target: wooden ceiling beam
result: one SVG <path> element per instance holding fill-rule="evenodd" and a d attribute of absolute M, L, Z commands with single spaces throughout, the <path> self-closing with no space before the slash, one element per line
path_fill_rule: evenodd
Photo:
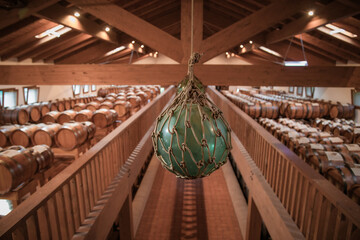
<path fill-rule="evenodd" d="M 181 0 L 181 38 L 183 53 L 182 63 L 187 63 L 190 57 L 191 47 L 191 34 L 192 36 L 191 29 L 191 1 L 187 0 Z M 193 52 L 200 52 L 200 48 L 203 37 L 203 0 L 194 1 L 193 28 Z"/>
<path fill-rule="evenodd" d="M 356 8 L 351 8 L 336 1 L 332 2 L 315 13 L 316 16 L 312 17 L 306 15 L 297 20 L 291 22 L 282 27 L 282 29 L 273 31 L 268 34 L 267 37 L 266 43 L 269 44 L 275 43 L 301 33 L 309 31 L 324 25 L 356 14 L 360 12 L 360 5 Z"/>
<path fill-rule="evenodd" d="M 33 62 L 37 62 L 38 61 L 46 58 L 50 56 L 54 55 L 59 52 L 61 52 L 78 44 L 92 38 L 93 37 L 87 34 L 79 34 L 73 38 L 66 41 L 62 41 L 61 44 L 57 45 L 52 45 L 41 53 L 37 53 L 35 57 L 32 57 Z"/>
<path fill-rule="evenodd" d="M 355 57 L 357 55 L 350 51 L 348 51 L 344 48 L 339 47 L 329 42 L 313 36 L 307 33 L 303 33 L 301 34 L 303 41 L 308 43 L 314 46 L 341 58 L 342 59 L 349 59 L 358 62 L 360 62 L 360 56 Z M 300 35 L 297 35 L 293 37 L 299 39 Z"/>
<path fill-rule="evenodd" d="M 53 62 L 66 56 L 68 56 L 80 49 L 84 48 L 98 41 L 99 40 L 95 38 L 91 38 L 89 39 L 84 41 L 80 43 L 66 49 L 59 51 L 53 55 L 50 56 L 45 58 L 44 61 L 44 62 L 49 63 Z"/>
<path fill-rule="evenodd" d="M 63 7 L 59 4 L 54 4 L 56 5 L 51 6 L 37 13 L 33 14 L 38 17 L 47 19 L 50 21 L 58 23 L 79 31 L 85 33 L 102 40 L 113 43 L 121 45 L 122 44 L 120 41 L 121 37 L 114 31 L 106 32 L 103 26 L 100 25 L 95 22 L 88 19 L 84 16 L 76 17 L 73 15 L 74 13 L 71 9 Z"/>
<path fill-rule="evenodd" d="M 98 40 L 98 41 L 94 43 L 83 48 L 79 49 L 72 54 L 66 56 L 61 58 L 54 61 L 57 64 L 81 64 L 87 62 L 88 62 L 101 56 L 106 52 L 107 52 L 114 49 L 118 46 L 116 45 L 108 42 L 104 42 L 100 40 Z"/>
<path fill-rule="evenodd" d="M 152 84 L 169 85 L 178 84 L 183 78 L 187 71 L 187 64 L 163 65 L 142 65 L 132 64 L 128 65 L 106 64 L 101 65 L 87 64 L 79 65 L 44 65 L 28 66 L 24 65 L 0 66 L 0 74 L 1 84 L 8 85 L 14 85 L 14 83 L 21 85 L 70 85 L 75 83 L 80 84 L 97 84 L 101 85 L 108 84 L 143 85 Z M 343 87 L 360 87 L 360 67 L 324 67 L 319 66 L 309 67 L 286 67 L 278 65 L 264 66 L 259 65 L 255 66 L 249 65 L 199 65 L 195 67 L 195 75 L 206 85 L 232 85 L 255 86 L 288 86 L 291 82 L 291 86 Z"/>
<path fill-rule="evenodd" d="M 22 8 L 13 9 L 8 11 L 6 10 L 0 10 L 0 29 L 2 29 L 15 23 L 33 14 L 58 2 L 60 0 L 33 0 L 28 3 L 26 7 Z"/>
<path fill-rule="evenodd" d="M 218 55 L 235 46 L 245 40 L 265 30 L 284 19 L 303 9 L 307 9 L 309 5 L 315 1 L 311 0 L 295 1 L 285 0 L 277 1 L 246 17 L 211 36 L 203 41 L 202 48 L 203 56 L 200 62 L 204 62 Z M 285 4 L 287 8 L 283 8 Z"/>
<path fill-rule="evenodd" d="M 86 0 L 69 0 L 73 3 L 80 7 L 85 11 L 95 16 L 114 27 L 124 32 L 140 41 L 150 47 L 173 59 L 178 62 L 180 62 L 182 58 L 182 52 L 181 41 L 146 21 L 129 12 L 113 3 L 105 4 L 98 4 L 103 2 L 100 0 L 84 1 Z"/>

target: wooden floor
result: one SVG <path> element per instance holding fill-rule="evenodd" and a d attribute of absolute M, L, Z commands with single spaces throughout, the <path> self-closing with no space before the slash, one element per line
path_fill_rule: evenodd
<path fill-rule="evenodd" d="M 154 184 L 136 235 L 136 240 L 155 239 L 169 239 L 173 240 L 178 239 L 241 239 L 241 234 L 223 174 L 221 169 L 213 173 L 210 177 L 194 180 L 185 180 L 177 178 L 172 174 L 160 167 L 158 170 Z"/>

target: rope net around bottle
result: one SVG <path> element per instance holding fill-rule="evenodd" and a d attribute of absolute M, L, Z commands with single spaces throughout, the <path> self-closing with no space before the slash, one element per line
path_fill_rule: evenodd
<path fill-rule="evenodd" d="M 209 175 L 221 166 L 226 163 L 228 154 L 231 148 L 231 141 L 230 128 L 223 116 L 221 111 L 206 97 L 203 86 L 199 80 L 193 75 L 193 65 L 199 61 L 200 55 L 196 53 L 189 59 L 189 69 L 188 74 L 179 86 L 179 91 L 167 109 L 157 118 L 157 122 L 152 137 L 155 152 L 163 167 L 177 175 L 178 177 L 190 179 L 204 177 Z"/>

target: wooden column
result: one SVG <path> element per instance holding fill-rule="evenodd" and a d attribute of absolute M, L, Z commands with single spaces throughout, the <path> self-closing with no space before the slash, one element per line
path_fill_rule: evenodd
<path fill-rule="evenodd" d="M 260 239 L 261 229 L 262 219 L 260 215 L 259 211 L 253 199 L 251 192 L 249 192 L 248 207 L 248 212 L 246 234 L 245 240 L 253 240 Z"/>
<path fill-rule="evenodd" d="M 131 192 L 129 192 L 129 194 L 124 203 L 120 211 L 118 221 L 119 219 L 119 229 L 120 239 L 123 240 L 129 240 L 134 239 L 133 221 L 132 206 L 132 201 Z"/>

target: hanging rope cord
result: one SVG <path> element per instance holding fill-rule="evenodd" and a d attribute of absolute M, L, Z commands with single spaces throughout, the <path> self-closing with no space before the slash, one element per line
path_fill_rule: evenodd
<path fill-rule="evenodd" d="M 302 50 L 303 56 L 305 61 L 307 62 L 307 60 L 305 52 L 304 45 L 302 37 L 302 34 L 300 34 L 300 39 Z M 292 44 L 292 42 L 294 37 L 293 35 L 290 41 L 290 43 L 287 49 L 286 53 L 284 57 L 283 62 L 285 62 L 289 51 Z"/>

